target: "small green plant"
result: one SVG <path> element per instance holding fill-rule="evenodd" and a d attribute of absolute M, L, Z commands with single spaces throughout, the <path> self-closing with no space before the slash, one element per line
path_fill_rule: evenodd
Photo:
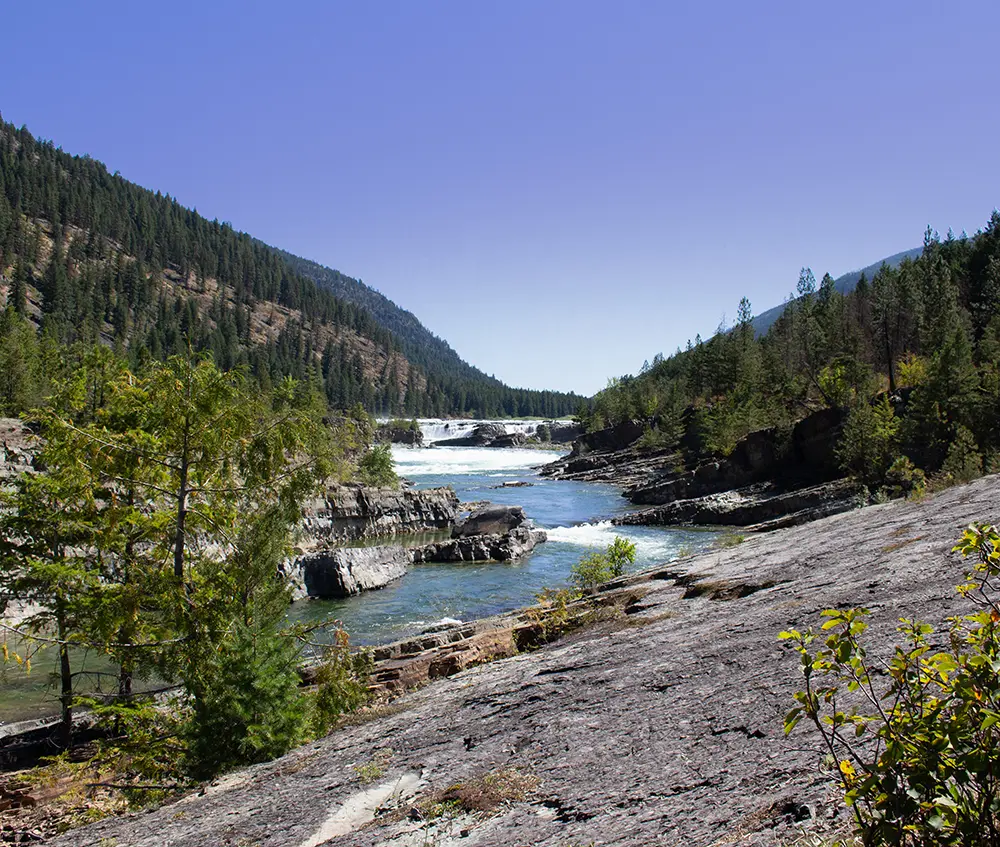
<path fill-rule="evenodd" d="M 389 748 L 381 748 L 375 752 L 373 756 L 367 762 L 356 764 L 352 766 L 361 784 L 370 784 L 381 778 L 385 773 L 394 755 L 394 751 Z"/>
<path fill-rule="evenodd" d="M 729 529 L 716 538 L 714 546 L 723 549 L 735 547 L 741 544 L 745 541 L 745 536 Z"/>
<path fill-rule="evenodd" d="M 926 480 L 924 472 L 913 464 L 907 456 L 899 456 L 889 468 L 885 477 L 885 486 L 888 493 L 893 497 L 910 497 L 919 498 L 924 492 L 926 485 Z"/>
<path fill-rule="evenodd" d="M 348 635 L 344 629 L 340 628 L 335 631 L 333 643 L 325 648 L 323 664 L 318 669 L 316 675 L 317 690 L 312 701 L 311 722 L 313 733 L 317 736 L 325 735 L 334 727 L 341 716 L 357 709 L 370 700 L 369 681 L 373 666 L 373 660 L 369 651 L 351 653 Z"/>
<path fill-rule="evenodd" d="M 905 639 L 885 666 L 869 658 L 863 643 L 867 609 L 826 610 L 821 632 L 789 630 L 778 636 L 799 654 L 805 687 L 795 695 L 796 704 L 785 719 L 785 733 L 790 733 L 805 718 L 818 732 L 854 816 L 856 833 L 866 847 L 996 847 L 1000 844 L 1000 769 L 996 752 L 1000 747 L 1000 618 L 1000 537 L 995 526 L 970 526 L 954 550 L 977 560 L 973 570 L 957 590 L 979 608 L 972 614 L 951 619 L 943 648 L 932 626 L 905 619 L 899 628 Z"/>
<path fill-rule="evenodd" d="M 635 544 L 617 535 L 604 553 L 593 553 L 580 560 L 571 570 L 571 578 L 575 586 L 581 591 L 592 590 L 601 584 L 624 574 L 627 567 L 635 562 Z"/>

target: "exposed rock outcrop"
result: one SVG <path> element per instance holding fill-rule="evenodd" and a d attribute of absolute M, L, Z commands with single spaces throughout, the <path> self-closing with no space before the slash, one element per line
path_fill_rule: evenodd
<path fill-rule="evenodd" d="M 318 551 L 299 558 L 297 564 L 307 595 L 311 597 L 326 599 L 344 598 L 369 590 L 381 588 L 404 575 L 411 560 L 409 552 L 401 546 L 378 546 L 362 548 L 342 548 Z"/>
<path fill-rule="evenodd" d="M 795 522 L 841 511 L 853 505 L 854 488 L 845 482 L 829 485 L 843 476 L 834 453 L 844 419 L 842 409 L 824 409 L 800 420 L 790 432 L 774 429 L 755 431 L 739 442 L 730 457 L 698 461 L 690 468 L 681 452 L 639 446 L 636 442 L 643 429 L 636 421 L 581 437 L 570 455 L 543 468 L 542 475 L 556 478 L 615 483 L 623 489 L 623 495 L 634 504 L 672 507 L 633 513 L 623 523 L 756 525 L 768 523 L 784 516 Z"/>
<path fill-rule="evenodd" d="M 409 426 L 398 426 L 388 423 L 379 425 L 375 432 L 375 440 L 382 443 L 399 444 L 417 447 L 423 445 L 424 435 L 420 429 Z"/>
<path fill-rule="evenodd" d="M 745 527 L 750 530 L 770 530 L 802 523 L 859 507 L 860 487 L 846 479 L 833 482 L 785 491 L 771 484 L 761 483 L 694 498 L 674 501 L 649 509 L 624 515 L 614 520 L 617 525 L 716 525 Z"/>
<path fill-rule="evenodd" d="M 533 530 L 522 526 L 505 533 L 495 533 L 464 536 L 430 544 L 412 551 L 414 563 L 433 562 L 511 561 L 520 558 L 533 550 L 536 545 L 547 540 L 546 532 L 539 530 Z"/>
<path fill-rule="evenodd" d="M 523 508 L 519 506 L 511 506 L 488 504 L 476 509 L 462 522 L 454 527 L 452 531 L 453 538 L 459 538 L 477 535 L 504 533 L 508 532 L 522 525 L 527 520 Z"/>
<path fill-rule="evenodd" d="M 497 437 L 484 446 L 494 448 L 512 448 L 521 447 L 528 443 L 528 436 L 522 432 L 514 432 Z"/>
<path fill-rule="evenodd" d="M 305 505 L 302 526 L 303 530 L 310 542 L 321 545 L 336 541 L 447 529 L 453 526 L 459 515 L 460 500 L 451 488 L 410 489 L 371 488 L 353 484 L 330 487 L 322 498 L 316 498 Z"/>
<path fill-rule="evenodd" d="M 972 608 L 953 591 L 967 564 L 949 551 L 964 526 L 976 518 L 996 520 L 1000 479 L 992 477 L 915 502 L 902 501 L 851 512 L 764 536 L 615 582 L 594 598 L 618 609 L 606 621 L 543 648 L 514 655 L 513 643 L 531 634 L 531 618 L 479 627 L 465 625 L 381 649 L 375 683 L 401 691 L 428 678 L 431 684 L 401 696 L 386 710 L 271 762 L 234 773 L 183 800 L 133 817 L 105 820 L 56 838 L 53 847 L 98 847 L 109 842 L 138 847 L 213 847 L 240 839 L 265 847 L 304 844 L 359 847 L 446 843 L 564 847 L 570 843 L 625 847 L 652 845 L 735 845 L 777 847 L 810 839 L 832 842 L 831 829 L 849 824 L 849 813 L 837 802 L 816 735 L 804 725 L 787 738 L 781 724 L 801 681 L 798 658 L 777 643 L 778 631 L 819 625 L 819 610 L 861 605 L 874 609 L 866 640 L 871 657 L 891 657 L 900 616 L 939 624 Z M 510 768 L 533 777 L 538 789 L 499 805 L 488 814 L 422 819 L 418 810 L 439 791 L 500 773 Z M 381 781 L 391 788 L 414 772 L 422 782 L 385 802 L 391 813 L 353 823 L 347 812 L 365 798 L 358 768 L 380 754 Z"/>

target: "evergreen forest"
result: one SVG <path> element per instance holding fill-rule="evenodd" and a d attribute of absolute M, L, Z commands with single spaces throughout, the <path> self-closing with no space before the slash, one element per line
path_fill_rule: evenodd
<path fill-rule="evenodd" d="M 907 256 L 895 267 L 884 263 L 869 280 L 863 274 L 852 291 L 841 293 L 828 273 L 817 283 L 811 269 L 803 268 L 793 298 L 764 336 L 755 332 L 749 299 L 740 301 L 737 322 L 704 342 L 699 336 L 669 358 L 658 355 L 637 374 L 613 379 L 580 414 L 590 431 L 637 419 L 646 424 L 645 444 L 669 449 L 681 444 L 702 455 L 726 456 L 747 433 L 766 428 L 790 428 L 797 421 L 820 409 L 836 407 L 846 411 L 838 455 L 844 470 L 877 489 L 894 477 L 939 476 L 961 481 L 997 469 L 1000 446 L 1000 214 L 995 210 L 984 228 L 972 236 L 940 236 L 928 228 L 918 257 Z"/>
<path fill-rule="evenodd" d="M 191 351 L 209 353 L 220 368 L 244 367 L 264 392 L 287 377 L 311 384 L 333 408 L 350 408 L 359 403 L 371 413 L 413 416 L 561 416 L 573 412 L 583 398 L 572 394 L 511 388 L 462 361 L 448 345 L 428 332 L 414 317 L 354 279 L 278 251 L 218 220 L 209 221 L 168 195 L 137 187 L 89 156 L 71 156 L 52 144 L 0 120 L 0 284 L 6 291 L 9 310 L 0 327 L 0 369 L 4 374 L 0 414 L 20 414 L 46 394 L 46 376 L 59 350 L 73 344 L 111 346 L 134 367 Z"/>

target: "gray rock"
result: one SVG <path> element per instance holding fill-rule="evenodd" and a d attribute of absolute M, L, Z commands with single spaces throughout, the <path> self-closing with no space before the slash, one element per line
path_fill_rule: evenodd
<path fill-rule="evenodd" d="M 392 426 L 388 424 L 380 424 L 375 432 L 375 439 L 381 443 L 400 444 L 408 446 L 422 446 L 424 437 L 423 432 L 419 429 L 414 429 L 411 427 Z"/>
<path fill-rule="evenodd" d="M 440 440 L 435 442 L 436 446 L 487 446 L 497 439 L 506 436 L 506 430 L 503 424 L 487 422 L 476 426 L 469 435 L 448 439 Z"/>
<path fill-rule="evenodd" d="M 473 511 L 466 520 L 453 528 L 451 537 L 458 538 L 488 534 L 501 534 L 506 533 L 520 526 L 525 522 L 526 518 L 523 508 L 519 506 L 509 506 L 488 504 Z"/>
<path fill-rule="evenodd" d="M 364 548 L 342 548 L 320 551 L 303 556 L 297 561 L 309 597 L 332 599 L 347 597 L 364 591 L 381 588 L 404 575 L 411 560 L 410 552 L 399 546 L 380 546 Z"/>
<path fill-rule="evenodd" d="M 322 497 L 306 502 L 303 512 L 302 528 L 306 537 L 314 543 L 327 544 L 334 541 L 376 537 L 452 528 L 459 514 L 460 500 L 452 488 L 420 489 L 370 488 L 354 484 L 331 486 Z"/>
<path fill-rule="evenodd" d="M 412 553 L 414 563 L 429 562 L 511 561 L 515 560 L 532 551 L 536 545 L 547 540 L 545 531 L 531 529 L 522 526 L 505 533 L 481 534 L 456 538 L 414 549 Z"/>
<path fill-rule="evenodd" d="M 621 525 L 713 525 L 738 526 L 761 530 L 769 530 L 801 523 L 856 508 L 860 505 L 860 486 L 848 480 L 839 480 L 834 482 L 788 491 L 781 490 L 772 484 L 763 483 L 689 499 L 675 500 L 653 508 L 628 514 L 615 519 L 615 523 Z"/>
<path fill-rule="evenodd" d="M 821 609 L 863 605 L 874 610 L 866 639 L 870 657 L 891 657 L 900 616 L 938 624 L 972 609 L 952 588 L 962 581 L 965 563 L 950 550 L 965 525 L 976 519 L 996 520 L 1000 478 L 991 477 L 915 502 L 902 501 L 857 510 L 749 539 L 736 547 L 705 553 L 645 574 L 645 595 L 625 608 L 625 622 L 606 622 L 547 646 L 476 667 L 496 649 L 483 632 L 476 659 L 455 664 L 438 659 L 426 669 L 428 677 L 462 671 L 404 695 L 384 715 L 339 730 L 278 760 L 231 774 L 177 802 L 127 818 L 104 820 L 53 839 L 54 847 L 98 847 L 109 842 L 136 847 L 212 847 L 239 839 L 264 847 L 306 844 L 359 847 L 435 843 L 434 822 L 406 820 L 406 810 L 456 784 L 516 771 L 534 778 L 537 788 L 465 823 L 466 839 L 442 834 L 437 843 L 550 847 L 593 843 L 608 847 L 726 844 L 765 847 L 802 843 L 812 834 L 831 842 L 830 829 L 849 825 L 850 813 L 837 803 L 817 735 L 804 724 L 789 738 L 782 731 L 783 719 L 801 682 L 798 659 L 776 641 L 780 630 L 817 626 Z M 414 771 L 425 781 L 416 798 L 398 799 L 399 814 L 383 814 L 367 824 L 333 830 L 365 790 L 354 766 L 376 760 L 382 750 L 383 782 L 392 785 Z M 465 626 L 432 636 L 443 651 Z"/>
<path fill-rule="evenodd" d="M 527 434 L 520 432 L 515 432 L 497 437 L 485 446 L 493 448 L 511 448 L 520 447 L 526 444 L 528 440 Z"/>

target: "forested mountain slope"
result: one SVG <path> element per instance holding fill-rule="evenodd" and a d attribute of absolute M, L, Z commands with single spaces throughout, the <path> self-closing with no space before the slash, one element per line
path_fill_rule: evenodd
<path fill-rule="evenodd" d="M 3 320 L 0 366 L 24 375 L 23 384 L 0 390 L 2 411 L 16 414 L 39 388 L 31 383 L 44 376 L 40 353 L 27 328 L 37 328 L 42 346 L 100 342 L 118 347 L 135 362 L 188 349 L 209 351 L 223 368 L 244 365 L 264 386 L 287 376 L 313 381 L 334 408 L 362 404 L 371 411 L 412 415 L 563 415 L 575 410 L 581 398 L 575 395 L 513 389 L 465 364 L 442 340 L 435 345 L 414 341 L 423 329 L 416 319 L 387 321 L 384 315 L 405 314 L 379 295 L 364 303 L 325 283 L 302 274 L 304 261 L 292 259 L 224 222 L 209 221 L 166 195 L 132 184 L 88 156 L 71 156 L 50 142 L 37 140 L 26 130 L 0 121 L 0 283 L 11 309 Z"/>
<path fill-rule="evenodd" d="M 768 428 L 784 434 L 812 412 L 830 408 L 841 409 L 845 420 L 836 451 L 842 469 L 870 487 L 896 493 L 914 488 L 925 475 L 965 480 L 1000 468 L 1000 212 L 994 211 L 984 229 L 972 236 L 940 238 L 928 230 L 918 258 L 904 257 L 897 266 L 881 265 L 870 281 L 861 275 L 852 291 L 842 294 L 829 274 L 818 284 L 807 269 L 800 276 L 797 299 L 789 302 L 765 335 L 756 334 L 749 300 L 740 301 L 738 325 L 703 342 L 700 338 L 669 358 L 659 357 L 639 375 L 622 377 L 596 396 L 587 423 L 591 431 L 637 419 L 644 423 L 643 445 L 661 450 L 680 447 L 689 459 L 729 455 L 739 441 L 752 432 Z"/>
<path fill-rule="evenodd" d="M 895 269 L 906 259 L 916 259 L 921 255 L 923 248 L 919 247 L 892 255 L 859 270 L 849 272 L 835 279 L 834 284 L 835 290 L 842 294 L 847 294 L 853 291 L 862 276 L 869 280 L 876 274 L 883 264 Z M 754 317 L 752 324 L 756 333 L 764 335 L 781 315 L 786 306 L 784 304 L 769 309 Z"/>

